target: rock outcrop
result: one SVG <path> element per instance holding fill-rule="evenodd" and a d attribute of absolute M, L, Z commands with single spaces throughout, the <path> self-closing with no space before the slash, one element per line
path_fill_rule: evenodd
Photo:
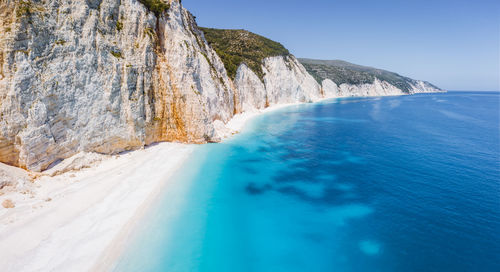
<path fill-rule="evenodd" d="M 31 177 L 27 171 L 11 166 L 0 163 L 0 196 L 3 192 L 1 190 L 7 186 L 12 186 L 16 187 L 20 185 L 22 187 L 30 183 L 33 177 Z"/>

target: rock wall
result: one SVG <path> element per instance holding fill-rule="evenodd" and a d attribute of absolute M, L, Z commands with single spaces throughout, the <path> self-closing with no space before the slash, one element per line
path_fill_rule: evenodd
<path fill-rule="evenodd" d="M 25 2 L 5 0 L 1 3 L 0 10 L 13 9 L 9 33 L 1 32 L 4 77 L 0 81 L 0 111 L 2 115 L 0 122 L 0 145 L 8 147 L 9 152 L 0 153 L 0 161 L 38 171 L 43 170 L 52 163 L 81 151 L 109 153 L 132 149 L 142 146 L 146 138 L 146 129 L 152 125 L 155 95 L 152 90 L 157 55 L 153 36 L 148 34 L 158 27 L 159 20 L 141 4 L 136 1 L 33 1 Z"/>
<path fill-rule="evenodd" d="M 238 97 L 237 106 L 238 112 L 248 111 L 255 109 L 262 109 L 272 105 L 299 102 L 312 102 L 322 98 L 321 87 L 297 60 L 295 57 L 291 56 L 282 57 L 282 56 L 266 58 L 263 64 L 264 78 L 262 82 L 257 75 L 244 64 L 239 67 L 234 83 Z"/>
<path fill-rule="evenodd" d="M 177 141 L 195 143 L 201 143 L 220 140 L 216 137 L 213 123 L 216 119 L 225 123 L 230 120 L 234 113 L 234 106 L 235 92 L 220 59 L 204 40 L 202 32 L 198 30 L 192 15 L 177 2 L 172 2 L 166 19 L 160 23 L 157 40 L 158 48 L 157 47 L 158 58 L 154 74 L 154 83 L 152 87 L 154 95 L 153 108 L 154 116 L 152 129 L 147 134 L 146 144 L 158 141 Z"/>
<path fill-rule="evenodd" d="M 322 98 L 321 87 L 299 62 L 296 58 L 292 56 L 286 57 L 272 57 L 264 60 L 264 67 L 265 75 L 264 79 L 266 88 L 268 95 L 268 100 L 270 105 L 299 102 L 312 102 Z"/>
<path fill-rule="evenodd" d="M 281 103 L 313 101 L 321 96 L 321 88 L 293 56 L 267 58 L 262 65 L 266 74 L 263 82 L 243 64 L 238 70 L 238 75 L 234 83 L 228 77 L 220 58 L 208 45 L 190 13 L 176 0 L 170 1 L 170 9 L 158 17 L 137 0 L 34 0 L 28 1 L 0 0 L 0 162 L 36 171 L 44 170 L 53 163 L 81 152 L 115 153 L 135 149 L 159 141 L 176 141 L 192 143 L 202 143 L 220 140 L 217 131 L 237 113 Z"/>

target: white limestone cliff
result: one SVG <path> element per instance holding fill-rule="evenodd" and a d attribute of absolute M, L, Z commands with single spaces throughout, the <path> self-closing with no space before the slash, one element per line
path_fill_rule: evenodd
<path fill-rule="evenodd" d="M 329 78 L 322 81 L 322 86 L 325 97 L 346 97 L 369 96 L 392 96 L 422 93 L 440 92 L 443 90 L 438 89 L 427 83 L 422 81 L 415 81 L 418 83 L 410 86 L 413 88 L 408 93 L 387 82 L 376 79 L 370 85 L 369 83 L 356 85 L 354 84 L 348 84 L 344 83 L 339 86 Z"/>
<path fill-rule="evenodd" d="M 423 93 L 427 93 L 446 92 L 443 90 L 439 89 L 432 85 L 427 82 L 420 80 L 416 80 L 415 84 L 411 84 L 412 90 L 410 90 L 410 94 Z"/>
<path fill-rule="evenodd" d="M 156 28 L 157 18 L 137 1 L 37 1 L 25 2 L 8 0 L 0 2 L 0 15 L 3 23 L 0 27 L 0 116 L 0 161 L 37 171 L 44 169 L 53 162 L 68 157 L 81 151 L 90 151 L 106 153 L 121 151 L 141 146 L 145 141 L 147 127 L 151 122 L 153 96 L 150 91 L 156 58 L 154 43 L 147 30 Z M 119 21 L 122 25 L 121 30 L 117 27 Z"/>
<path fill-rule="evenodd" d="M 297 60 L 294 56 L 279 56 L 275 57 L 270 57 L 265 59 L 263 64 L 264 78 L 262 83 L 257 75 L 244 64 L 240 65 L 234 82 L 238 96 L 238 107 L 241 112 L 256 109 L 262 109 L 269 106 L 280 104 L 303 102 L 313 102 L 323 97 L 321 93 L 321 87 Z"/>
<path fill-rule="evenodd" d="M 38 0 L 26 1 L 4 0 L 0 2 L 0 121 L 0 162 L 36 171 L 44 170 L 53 163 L 81 152 L 95 152 L 109 154 L 136 149 L 155 142 L 170 141 L 201 143 L 220 140 L 221 130 L 226 130 L 225 125 L 235 114 L 276 104 L 313 101 L 321 97 L 321 88 L 293 56 L 266 58 L 263 64 L 265 75 L 263 82 L 249 69 L 242 65 L 234 82 L 228 77 L 223 64 L 215 52 L 207 43 L 192 16 L 177 0 L 171 0 L 169 10 L 158 17 L 137 0 L 66 0 L 50 1 Z"/>
<path fill-rule="evenodd" d="M 292 56 L 285 57 L 272 57 L 264 60 L 265 77 L 264 78 L 266 89 L 268 93 L 268 100 L 270 105 L 286 103 L 303 102 L 312 102 L 322 98 L 321 91 L 321 86 L 316 82 L 312 76 L 308 74 L 304 67 Z"/>

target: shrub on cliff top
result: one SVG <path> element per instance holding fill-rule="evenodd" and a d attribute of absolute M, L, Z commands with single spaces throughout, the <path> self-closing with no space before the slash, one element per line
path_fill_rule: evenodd
<path fill-rule="evenodd" d="M 206 28 L 200 28 L 204 33 L 206 39 L 222 60 L 230 78 L 234 80 L 238 68 L 243 62 L 263 81 L 264 74 L 262 67 L 263 60 L 268 57 L 279 56 L 286 56 L 290 54 L 288 50 L 284 46 L 279 43 L 245 30 L 230 30 Z"/>
<path fill-rule="evenodd" d="M 36 11 L 34 4 L 29 1 L 19 1 L 16 11 L 16 14 L 18 18 L 25 16 L 25 15 L 28 16 L 32 15 L 32 13 Z"/>
<path fill-rule="evenodd" d="M 157 16 L 161 15 L 162 13 L 170 8 L 170 4 L 166 3 L 164 0 L 137 0 L 144 5 Z"/>

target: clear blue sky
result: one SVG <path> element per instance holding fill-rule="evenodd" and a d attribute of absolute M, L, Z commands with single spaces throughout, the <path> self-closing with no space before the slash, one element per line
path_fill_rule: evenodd
<path fill-rule="evenodd" d="M 438 0 L 402 1 L 349 0 L 342 1 L 330 0 L 194 0 L 183 0 L 183 5 L 195 15 L 200 26 L 236 29 L 246 29 L 280 42 L 288 48 L 295 56 L 322 59 L 340 59 L 359 64 L 390 70 L 412 78 L 426 80 L 448 90 L 499 90 L 499 77 L 500 1 L 486 0 Z"/>

